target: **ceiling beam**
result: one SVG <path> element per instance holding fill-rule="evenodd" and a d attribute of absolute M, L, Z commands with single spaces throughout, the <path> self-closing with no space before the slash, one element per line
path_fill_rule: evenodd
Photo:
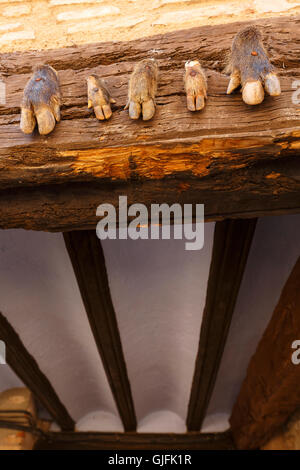
<path fill-rule="evenodd" d="M 276 434 L 292 415 L 300 407 L 300 379 L 299 348 L 299 342 L 293 350 L 293 344 L 300 339 L 300 257 L 299 257 L 282 291 L 272 317 L 261 339 L 247 369 L 247 374 L 233 409 L 230 421 L 232 426 L 233 434 L 237 447 L 241 449 L 251 449 L 260 447 Z M 293 353 L 295 353 L 295 360 L 293 361 Z M 280 293 L 274 292 L 275 297 Z"/>
<path fill-rule="evenodd" d="M 188 408 L 187 427 L 188 431 L 200 431 L 213 390 L 226 341 L 235 305 L 256 226 L 257 218 L 247 220 L 228 220 L 216 223 L 215 227 L 213 249 L 206 296 L 206 300 L 201 327 L 200 338 Z"/>
<path fill-rule="evenodd" d="M 69 431 L 74 430 L 75 423 L 60 400 L 50 382 L 40 369 L 35 359 L 27 350 L 16 332 L 2 313 L 0 311 L 0 339 L 3 340 L 6 346 L 6 362 L 21 380 L 29 389 L 38 400 L 42 404 L 62 430 Z"/>
<path fill-rule="evenodd" d="M 139 202 L 150 207 L 151 203 L 205 204 L 206 220 L 218 220 L 300 212 L 300 119 L 297 105 L 292 98 L 292 82 L 300 79 L 299 48 L 299 17 L 288 18 L 280 17 L 254 20 L 264 31 L 264 41 L 274 64 L 279 67 L 283 94 L 276 98 L 267 97 L 261 106 L 247 108 L 238 93 L 226 97 L 228 77 L 223 73 L 233 38 L 243 24 L 233 23 L 200 27 L 119 43 L 114 42 L 83 45 L 48 51 L 26 51 L 1 54 L 1 69 L 7 85 L 7 103 L 1 107 L 0 124 L 0 228 L 24 228 L 38 230 L 65 231 L 96 227 L 96 208 L 101 202 L 110 203 L 117 207 L 119 194 L 128 194 L 128 204 Z M 23 90 L 33 66 L 45 62 L 56 67 L 60 79 L 63 103 L 62 120 L 46 138 L 37 134 L 25 135 L 19 129 L 19 108 Z M 157 50 L 157 43 L 160 47 L 157 56 L 160 68 L 156 115 L 150 123 L 131 121 L 124 107 L 127 99 L 128 81 L 134 65 L 152 50 Z M 195 46 L 198 42 L 205 46 L 196 51 L 208 75 L 208 106 L 199 114 L 187 111 L 182 74 L 184 62 L 195 55 Z M 104 76 L 117 103 L 111 120 L 99 123 L 87 106 L 86 78 L 91 72 Z M 282 31 L 288 32 L 289 42 L 282 40 Z"/>
<path fill-rule="evenodd" d="M 89 432 L 63 433 L 50 432 L 46 433 L 48 439 L 39 440 L 35 449 L 46 450 L 57 450 L 61 449 L 70 450 L 93 450 L 91 449 L 100 450 L 225 450 L 234 449 L 232 438 L 230 432 L 205 434 L 193 433 L 182 434 L 154 433 L 111 433 Z"/>
<path fill-rule="evenodd" d="M 64 234 L 65 243 L 70 257 L 92 331 L 119 413 L 123 423 L 125 431 L 135 431 L 137 423 L 129 380 L 120 337 L 116 316 L 111 297 L 103 250 L 95 231 L 78 231 Z"/>
<path fill-rule="evenodd" d="M 165 203 L 170 205 L 174 203 L 185 204 L 205 204 L 205 221 L 219 221 L 225 219 L 249 218 L 300 213 L 300 158 L 296 156 L 280 162 L 274 158 L 270 161 L 260 160 L 257 166 L 253 163 L 252 169 L 240 168 L 225 175 L 221 172 L 200 181 L 196 179 L 192 181 L 187 177 L 156 181 L 130 182 L 123 185 L 86 183 L 64 183 L 58 189 L 57 185 L 33 187 L 23 187 L 1 190 L 0 184 L 0 229 L 23 228 L 29 230 L 60 232 L 95 228 L 100 219 L 96 214 L 97 207 L 102 203 L 112 204 L 118 210 L 120 195 L 128 195 L 128 206 L 137 202 L 145 204 L 149 212 L 153 202 L 160 204 Z M 277 174 L 273 179 L 273 171 Z"/>

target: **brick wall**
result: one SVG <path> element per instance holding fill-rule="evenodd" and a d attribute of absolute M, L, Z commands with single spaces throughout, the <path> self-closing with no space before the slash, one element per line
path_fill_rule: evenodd
<path fill-rule="evenodd" d="M 168 31 L 207 24 L 213 24 L 251 19 L 266 16 L 300 14 L 299 0 L 229 0 L 225 2 L 221 0 L 122 0 L 118 1 L 110 0 L 0 0 L 0 51 L 53 48 L 88 42 L 119 40 L 127 40 Z"/>

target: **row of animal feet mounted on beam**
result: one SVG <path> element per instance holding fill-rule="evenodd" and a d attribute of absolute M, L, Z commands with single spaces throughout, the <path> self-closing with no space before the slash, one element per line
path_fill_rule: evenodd
<path fill-rule="evenodd" d="M 229 69 L 231 75 L 227 93 L 228 95 L 241 86 L 243 101 L 249 105 L 258 105 L 264 100 L 264 89 L 270 96 L 279 96 L 281 92 L 280 83 L 274 68 L 269 59 L 263 44 L 260 31 L 253 25 L 238 32 L 233 41 Z M 25 88 L 21 109 L 21 130 L 26 134 L 32 133 L 37 121 L 39 133 L 43 135 L 49 134 L 60 120 L 60 106 L 61 98 L 57 73 L 50 65 L 43 65 L 37 68 Z M 157 90 L 158 76 L 158 65 L 155 59 L 144 59 L 136 65 L 129 81 L 128 100 L 125 107 L 128 111 L 130 119 L 138 119 L 142 116 L 143 120 L 148 121 L 155 115 L 155 98 Z M 191 111 L 201 111 L 205 106 L 208 89 L 206 75 L 198 60 L 192 60 L 185 63 L 184 81 L 187 100 L 187 108 Z M 88 98 L 88 107 L 93 108 L 97 119 L 102 120 L 109 119 L 112 115 L 111 104 L 115 103 L 109 92 L 104 80 L 96 75 L 91 75 L 87 78 Z"/>

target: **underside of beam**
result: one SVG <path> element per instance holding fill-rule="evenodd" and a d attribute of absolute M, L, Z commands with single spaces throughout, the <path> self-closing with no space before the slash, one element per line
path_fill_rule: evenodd
<path fill-rule="evenodd" d="M 1 65 L 7 87 L 7 101 L 0 111 L 0 228 L 20 227 L 39 230 L 61 231 L 94 227 L 96 223 L 96 207 L 103 202 L 112 203 L 117 207 L 119 194 L 127 194 L 130 201 L 143 203 L 148 206 L 153 202 L 204 203 L 207 220 L 220 220 L 230 217 L 255 217 L 259 215 L 300 212 L 300 120 L 297 103 L 293 99 L 293 82 L 300 78 L 298 30 L 300 21 L 299 17 L 286 18 L 282 17 L 256 21 L 261 25 L 265 43 L 274 65 L 278 68 L 282 86 L 282 95 L 277 98 L 266 97 L 262 105 L 251 107 L 244 104 L 239 93 L 229 96 L 225 95 L 229 78 L 223 73 L 233 37 L 244 24 L 236 23 L 196 28 L 123 43 L 101 43 L 50 51 L 32 51 L 0 55 Z M 26 136 L 19 130 L 19 107 L 24 86 L 30 75 L 33 66 L 44 62 L 54 66 L 59 74 L 63 99 L 62 120 L 51 134 L 45 137 L 35 134 Z M 160 68 L 156 115 L 150 122 L 131 121 L 124 107 L 127 97 L 128 80 L 135 63 L 150 54 L 157 58 Z M 182 76 L 185 60 L 198 57 L 208 72 L 208 104 L 203 112 L 191 113 L 186 108 Z M 92 73 L 97 73 L 105 78 L 117 103 L 112 118 L 106 122 L 98 122 L 87 106 L 86 77 Z"/>

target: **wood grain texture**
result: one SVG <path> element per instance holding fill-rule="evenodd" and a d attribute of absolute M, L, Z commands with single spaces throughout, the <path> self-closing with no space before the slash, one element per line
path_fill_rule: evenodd
<path fill-rule="evenodd" d="M 130 433 L 105 433 L 89 432 L 61 433 L 47 432 L 48 440 L 39 440 L 35 448 L 37 450 L 97 450 L 227 450 L 234 449 L 232 438 L 230 432 L 205 434 L 194 433 L 180 434 L 166 434 Z"/>
<path fill-rule="evenodd" d="M 247 373 L 231 415 L 230 421 L 235 442 L 238 448 L 243 449 L 259 448 L 275 435 L 300 406 L 300 365 L 292 364 L 292 343 L 300 338 L 300 256 L 284 287 L 272 317 L 257 348 L 255 353 L 251 359 L 248 368 Z"/>
<path fill-rule="evenodd" d="M 0 311 L 0 339 L 4 341 L 6 345 L 6 362 L 21 380 L 46 409 L 62 430 L 69 431 L 74 430 L 75 423 L 60 400 L 50 382 L 40 369 L 34 358 L 27 350 L 18 335 L 3 314 Z"/>
<path fill-rule="evenodd" d="M 125 431 L 135 431 L 137 424 L 131 390 L 118 327 L 116 316 L 112 302 L 102 246 L 94 231 L 78 231 L 64 234 L 65 243 L 70 257 L 89 321 L 102 362 L 118 409 L 122 420 Z"/>
<path fill-rule="evenodd" d="M 215 227 L 213 250 L 207 289 L 206 300 L 201 327 L 199 346 L 188 408 L 187 427 L 188 431 L 200 431 L 213 390 L 226 341 L 235 305 L 256 226 L 257 219 L 248 220 L 230 220 L 217 223 Z"/>
<path fill-rule="evenodd" d="M 219 220 L 228 217 L 254 217 L 261 214 L 290 213 L 300 212 L 300 107 L 292 103 L 292 82 L 300 78 L 298 33 L 300 17 L 258 20 L 263 30 L 265 42 L 274 64 L 279 68 L 283 92 L 277 99 L 267 97 L 260 106 L 249 107 L 244 104 L 239 93 L 232 96 L 225 95 L 228 79 L 223 72 L 233 37 L 243 24 L 238 23 L 190 29 L 123 43 L 118 42 L 93 44 L 50 51 L 33 51 L 0 55 L 1 69 L 7 85 L 7 104 L 0 107 L 0 228 L 20 227 L 49 230 L 68 230 L 96 226 L 95 210 L 100 203 L 113 201 L 116 206 L 120 191 L 129 195 L 130 201 L 148 204 L 155 202 L 205 203 L 207 220 Z M 45 61 L 58 70 L 63 98 L 62 121 L 49 136 L 24 136 L 19 129 L 19 107 L 23 88 L 30 75 L 32 66 Z M 149 122 L 132 122 L 123 108 L 126 102 L 128 80 L 135 63 L 145 57 L 153 55 L 157 58 L 160 68 L 156 118 Z M 183 76 L 184 62 L 192 57 L 198 57 L 207 71 L 209 89 L 207 106 L 202 113 L 191 113 L 186 109 Z M 104 77 L 117 103 L 112 119 L 107 122 L 98 122 L 87 106 L 86 85 L 85 78 L 92 73 L 97 73 Z"/>

